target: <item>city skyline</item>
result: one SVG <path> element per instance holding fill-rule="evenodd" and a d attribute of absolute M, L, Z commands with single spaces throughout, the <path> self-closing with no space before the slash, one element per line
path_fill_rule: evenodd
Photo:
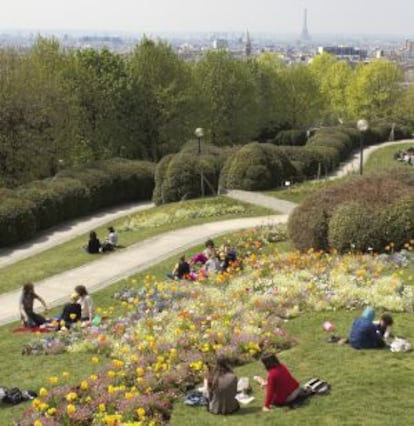
<path fill-rule="evenodd" d="M 150 2 L 142 0 L 119 0 L 115 3 L 108 0 L 73 0 L 69 2 L 62 0 L 14 0 L 13 2 L 1 0 L 3 4 L 0 19 L 0 31 L 15 30 L 67 30 L 118 31 L 138 33 L 189 32 L 200 32 L 243 31 L 300 34 L 302 29 L 304 9 L 308 10 L 308 27 L 310 35 L 317 34 L 384 34 L 406 36 L 414 35 L 414 26 L 411 22 L 411 18 L 414 14 L 414 2 L 410 0 L 367 0 L 363 2 L 354 0 L 343 1 L 327 0 L 258 0 L 252 1 L 238 0 L 154 0 Z"/>

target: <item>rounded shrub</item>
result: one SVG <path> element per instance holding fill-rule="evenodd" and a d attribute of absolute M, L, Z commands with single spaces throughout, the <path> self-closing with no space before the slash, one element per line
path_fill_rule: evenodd
<path fill-rule="evenodd" d="M 315 177 L 317 174 L 319 166 L 322 160 L 320 154 L 311 150 L 306 150 L 302 147 L 288 146 L 281 146 L 280 149 L 286 156 L 290 161 L 295 168 L 298 176 L 306 178 Z"/>
<path fill-rule="evenodd" d="M 271 144 L 260 144 L 255 142 L 244 146 L 237 151 L 224 167 L 225 179 L 221 178 L 222 187 L 233 189 L 256 190 L 270 189 L 280 186 L 284 180 L 291 179 L 296 175 L 296 171 L 289 159 L 280 148 Z"/>
<path fill-rule="evenodd" d="M 350 201 L 342 204 L 334 211 L 329 221 L 328 238 L 328 244 L 341 252 L 352 250 L 366 252 L 370 248 L 376 251 L 380 251 L 383 247 L 382 241 L 383 241 L 379 218 L 373 210 L 371 206 L 363 202 L 355 201 Z"/>
<path fill-rule="evenodd" d="M 391 204 L 384 207 L 379 214 L 379 223 L 381 228 L 383 241 L 382 242 L 382 247 L 391 243 L 397 249 L 403 247 L 405 243 L 414 238 L 414 192 L 395 201 Z"/>
<path fill-rule="evenodd" d="M 289 219 L 288 228 L 290 238 L 296 247 L 301 250 L 316 249 L 326 250 L 331 245 L 339 250 L 343 250 L 351 245 L 350 237 L 345 236 L 341 237 L 341 223 L 348 223 L 344 215 L 350 213 L 352 207 L 344 207 L 345 214 L 340 211 L 334 220 L 335 229 L 330 232 L 331 219 L 336 213 L 337 209 L 350 203 L 358 203 L 350 206 L 358 206 L 358 211 L 369 212 L 370 221 L 376 222 L 383 212 L 396 201 L 412 194 L 412 187 L 406 184 L 396 176 L 383 175 L 372 175 L 361 177 L 354 177 L 344 182 L 339 183 L 312 194 L 299 206 L 295 210 Z M 368 229 L 364 244 L 379 250 L 383 243 L 384 225 L 373 224 L 372 229 L 378 234 L 374 238 Z M 362 242 L 359 248 L 364 248 Z M 355 224 L 357 228 L 362 224 Z"/>
<path fill-rule="evenodd" d="M 33 237 L 37 229 L 36 226 L 36 219 L 33 213 L 35 208 L 34 204 L 27 200 L 15 198 L 4 198 L 0 204 L 0 246 L 4 247 L 15 244 L 19 242 L 27 240 Z"/>

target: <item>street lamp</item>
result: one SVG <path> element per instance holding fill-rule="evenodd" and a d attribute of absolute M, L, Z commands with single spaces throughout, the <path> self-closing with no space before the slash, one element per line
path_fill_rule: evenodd
<path fill-rule="evenodd" d="M 196 128 L 194 133 L 198 140 L 198 156 L 202 155 L 201 154 L 201 139 L 204 135 L 204 131 L 203 128 Z M 204 185 L 204 179 L 203 168 L 200 163 L 200 183 L 201 195 L 203 198 L 205 194 Z"/>
<path fill-rule="evenodd" d="M 359 174 L 363 176 L 363 158 L 364 142 L 363 137 L 364 139 L 364 133 L 368 130 L 369 126 L 368 120 L 364 119 L 359 119 L 357 123 L 357 129 L 359 130 L 360 134 L 360 161 Z"/>
<path fill-rule="evenodd" d="M 196 128 L 194 133 L 198 140 L 198 155 L 202 154 L 201 153 L 201 138 L 204 137 L 204 132 L 203 128 Z"/>

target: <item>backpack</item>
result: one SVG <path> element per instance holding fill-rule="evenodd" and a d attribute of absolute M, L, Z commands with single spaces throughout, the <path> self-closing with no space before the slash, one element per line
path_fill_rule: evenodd
<path fill-rule="evenodd" d="M 5 394 L 2 400 L 2 402 L 9 404 L 14 405 L 21 403 L 24 399 L 22 392 L 17 388 L 11 388 L 9 389 L 5 389 Z"/>

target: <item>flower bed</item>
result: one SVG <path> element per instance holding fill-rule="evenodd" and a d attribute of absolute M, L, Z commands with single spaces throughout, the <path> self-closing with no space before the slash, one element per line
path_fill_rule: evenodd
<path fill-rule="evenodd" d="M 98 373 L 86 378 L 76 387 L 54 384 L 50 389 L 44 388 L 20 421 L 19 425 L 157 425 L 167 423 L 175 399 L 201 380 L 205 372 L 205 365 L 218 354 L 225 354 L 235 365 L 249 362 L 268 350 L 278 351 L 290 348 L 295 342 L 283 329 L 284 322 L 303 312 L 342 309 L 355 309 L 367 304 L 393 311 L 413 311 L 413 288 L 403 286 L 403 268 L 400 263 L 390 262 L 390 258 L 356 255 L 341 256 L 310 251 L 306 254 L 262 251 L 263 241 L 255 233 L 242 237 L 237 247 L 239 254 L 244 253 L 243 266 L 196 282 L 158 282 L 148 276 L 144 282 L 116 294 L 122 314 L 117 312 L 100 326 L 87 329 L 75 329 L 70 338 L 62 337 L 68 344 L 66 350 L 108 355 L 110 359 Z M 411 254 L 407 252 L 407 261 L 412 262 Z"/>

